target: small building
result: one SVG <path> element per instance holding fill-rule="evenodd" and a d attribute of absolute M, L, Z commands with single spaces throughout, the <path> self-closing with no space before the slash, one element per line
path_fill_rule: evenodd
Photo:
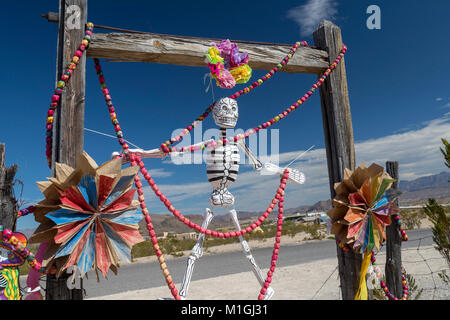
<path fill-rule="evenodd" d="M 198 233 L 194 232 L 186 232 L 188 233 L 184 233 L 176 234 L 174 235 L 175 239 L 180 240 L 184 240 L 195 239 L 193 240 L 197 239 L 198 235 Z"/>

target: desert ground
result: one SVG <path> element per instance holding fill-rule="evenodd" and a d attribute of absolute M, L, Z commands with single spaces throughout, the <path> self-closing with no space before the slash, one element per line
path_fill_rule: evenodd
<path fill-rule="evenodd" d="M 312 262 L 277 268 L 272 278 L 272 288 L 276 291 L 272 299 L 285 300 L 311 300 L 316 299 L 337 300 L 341 299 L 339 285 L 339 280 L 337 268 L 338 264 L 336 256 Z M 421 246 L 419 242 L 414 248 L 402 248 L 402 260 L 407 273 L 413 276 L 418 287 L 424 289 L 419 299 L 450 299 L 450 293 L 449 286 L 443 283 L 436 272 L 448 268 L 446 262 L 433 246 Z M 260 287 L 251 271 L 238 273 L 200 280 L 192 281 L 189 290 L 189 299 L 196 300 L 210 299 L 233 300 L 256 300 L 259 293 Z M 165 286 L 124 292 L 121 293 L 90 298 L 94 300 L 151 300 L 170 296 L 170 290 Z M 235 243 L 209 248 L 204 255 L 220 254 L 228 251 L 241 250 L 240 243 Z M 281 250 L 284 245 L 322 240 L 308 240 L 306 233 L 299 233 L 295 237 L 283 236 L 281 242 Z M 265 247 L 273 247 L 273 238 L 265 241 L 249 241 L 250 248 Z M 386 254 L 384 249 L 376 255 L 378 264 L 383 271 Z M 140 263 L 157 260 L 154 256 L 136 259 L 133 263 Z M 429 220 L 424 220 L 421 228 L 430 228 Z M 190 252 L 186 251 L 183 256 L 188 256 Z M 262 269 L 264 276 L 268 269 Z M 412 291 L 412 298 L 417 292 Z M 369 289 L 371 288 L 370 280 L 368 281 Z M 165 260 L 172 259 L 168 255 Z M 377 281 L 375 287 L 379 287 Z M 180 284 L 176 283 L 178 289 Z"/>

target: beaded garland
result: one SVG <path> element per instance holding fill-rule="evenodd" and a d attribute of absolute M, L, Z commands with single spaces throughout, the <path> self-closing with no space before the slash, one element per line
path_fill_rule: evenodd
<path fill-rule="evenodd" d="M 382 274 L 380 270 L 376 265 L 376 261 L 374 252 L 372 252 L 371 261 L 371 263 L 374 268 L 374 270 L 380 282 L 380 285 L 384 293 L 389 300 L 400 300 L 392 294 L 387 287 L 384 276 Z M 408 294 L 408 289 L 406 278 L 406 274 L 404 268 L 402 268 L 402 287 L 403 291 L 402 295 L 401 300 L 407 300 Z"/>
<path fill-rule="evenodd" d="M 283 186 L 283 191 L 278 203 L 278 211 L 277 230 L 274 247 L 272 255 L 271 264 L 268 272 L 267 273 L 267 277 L 258 297 L 258 300 L 263 300 L 268 288 L 269 288 L 276 265 L 278 257 L 281 239 L 282 228 L 284 207 L 284 188 L 286 183 L 289 176 L 289 171 L 290 170 L 286 169 L 283 174 L 280 181 L 280 187 Z"/>
<path fill-rule="evenodd" d="M 57 84 L 55 91 L 51 98 L 51 102 L 50 107 L 47 113 L 46 128 L 46 151 L 47 161 L 49 168 L 51 168 L 52 152 L 52 141 L 53 131 L 52 133 L 55 111 L 60 103 L 61 95 L 69 80 L 73 72 L 76 68 L 84 52 L 88 47 L 91 39 L 91 35 L 93 30 L 94 25 L 91 23 L 87 23 L 86 26 L 85 35 L 74 55 L 71 61 L 67 66 L 60 79 Z"/>

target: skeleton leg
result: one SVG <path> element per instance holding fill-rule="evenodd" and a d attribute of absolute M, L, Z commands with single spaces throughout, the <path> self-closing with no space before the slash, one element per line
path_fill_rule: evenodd
<path fill-rule="evenodd" d="M 265 282 L 265 280 L 263 277 L 262 273 L 255 260 L 251 252 L 247 242 L 242 235 L 239 237 L 242 247 L 255 275 L 261 286 L 263 286 Z M 241 228 L 238 220 L 236 211 L 234 209 L 230 211 L 230 212 L 233 222 L 237 230 L 241 230 Z M 264 297 L 264 300 L 268 300 L 273 296 L 274 292 L 274 290 L 270 287 L 268 287 L 266 293 Z"/>
<path fill-rule="evenodd" d="M 183 278 L 181 288 L 179 292 L 179 296 L 183 299 L 187 299 L 186 298 L 190 283 L 194 267 L 195 261 L 202 257 L 203 253 L 203 243 L 205 235 L 201 233 L 198 237 L 197 241 L 191 252 L 191 254 L 188 258 L 187 262 L 187 266 Z M 202 227 L 206 229 L 212 220 L 214 216 L 213 212 L 208 208 L 207 208 L 204 215 L 204 219 L 202 223 Z"/>

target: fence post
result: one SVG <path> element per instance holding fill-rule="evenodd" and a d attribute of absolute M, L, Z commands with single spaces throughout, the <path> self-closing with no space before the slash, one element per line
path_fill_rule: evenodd
<path fill-rule="evenodd" d="M 324 134 L 326 149 L 331 198 L 335 197 L 334 184 L 342 181 L 344 174 L 344 168 L 354 170 L 355 166 L 355 157 L 353 131 L 352 125 L 344 58 L 341 62 L 330 75 L 320 88 L 320 93 Z M 362 255 L 354 253 L 351 251 L 345 252 L 336 243 L 342 298 L 345 300 L 350 300 L 354 298 L 358 289 Z M 314 42 L 317 47 L 324 48 L 328 52 L 330 64 L 337 57 L 343 45 L 341 32 L 339 27 L 330 22 L 325 20 L 319 26 L 314 32 Z"/>
<path fill-rule="evenodd" d="M 15 227 L 17 207 L 17 201 L 14 196 L 13 191 L 13 184 L 14 178 L 18 168 L 19 167 L 15 164 L 7 168 L 5 166 L 5 144 L 0 143 L 0 225 L 7 229 L 15 231 Z"/>
<path fill-rule="evenodd" d="M 64 163 L 75 168 L 78 156 L 83 150 L 84 109 L 85 99 L 85 71 L 86 57 L 84 54 L 78 63 L 76 72 L 72 74 L 71 79 L 61 95 L 60 105 L 56 112 L 54 125 L 53 140 L 52 171 L 53 177 L 55 172 L 55 162 Z M 59 0 L 59 7 L 58 35 L 57 58 L 57 65 L 56 82 L 60 79 L 64 71 L 66 62 L 70 61 L 78 46 L 83 38 L 85 26 L 87 22 L 87 0 Z M 47 275 L 46 286 L 46 300 L 83 300 L 83 294 L 82 279 L 80 279 L 81 289 L 69 289 L 67 286 L 67 280 L 71 275 L 65 272 L 58 278 L 51 274 Z"/>
<path fill-rule="evenodd" d="M 402 298 L 402 269 L 401 248 L 402 240 L 398 223 L 395 219 L 391 219 L 392 221 L 390 225 L 386 229 L 386 262 L 385 266 L 386 284 L 391 293 L 398 298 Z M 392 186 L 392 189 L 397 192 L 399 183 L 399 173 L 398 169 L 399 165 L 397 161 L 388 161 L 386 164 L 386 171 L 395 181 Z M 395 203 L 398 205 L 398 198 Z"/>

